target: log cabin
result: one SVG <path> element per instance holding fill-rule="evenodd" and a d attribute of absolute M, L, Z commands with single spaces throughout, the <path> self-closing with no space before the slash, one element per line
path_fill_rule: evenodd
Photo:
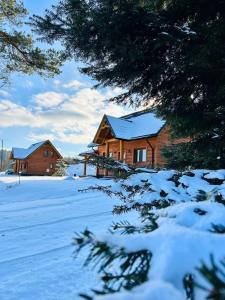
<path fill-rule="evenodd" d="M 129 165 L 142 168 L 149 168 L 164 167 L 166 162 L 161 152 L 162 148 L 169 145 L 179 143 L 186 142 L 190 140 L 189 138 L 172 140 L 170 136 L 169 127 L 166 122 L 166 121 L 156 116 L 153 110 L 149 109 L 144 110 L 120 117 L 115 117 L 107 115 L 104 115 L 94 138 L 93 143 L 95 146 L 97 143 L 97 153 L 104 156 L 111 157 L 115 160 L 121 161 Z M 97 176 L 105 176 L 109 175 L 106 170 L 97 169 Z"/>
<path fill-rule="evenodd" d="M 63 158 L 59 152 L 49 140 L 44 141 L 33 144 L 27 149 L 23 148 L 12 148 L 12 151 L 10 157 L 13 161 L 13 167 L 14 173 L 20 173 L 24 175 L 37 175 L 41 176 L 45 175 L 50 176 L 54 174 L 57 160 Z"/>

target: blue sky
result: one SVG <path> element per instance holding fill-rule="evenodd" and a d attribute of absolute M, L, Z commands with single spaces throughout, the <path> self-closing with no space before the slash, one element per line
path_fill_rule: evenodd
<path fill-rule="evenodd" d="M 0 139 L 3 139 L 5 147 L 9 149 L 13 146 L 20 147 L 27 147 L 32 143 L 47 139 L 51 140 L 63 155 L 75 156 L 81 151 L 85 149 L 87 144 L 92 140 L 103 114 L 110 114 L 115 116 L 119 116 L 128 112 L 128 110 L 113 104 L 109 104 L 104 100 L 120 92 L 119 88 L 111 89 L 92 89 L 94 82 L 88 77 L 83 75 L 78 71 L 79 63 L 74 61 L 69 61 L 61 69 L 61 74 L 52 79 L 44 79 L 36 75 L 28 76 L 20 74 L 14 74 L 11 78 L 11 85 L 0 89 L 0 109 L 1 113 L 0 122 Z M 30 14 L 35 14 L 42 15 L 45 9 L 58 2 L 53 0 L 40 0 L 36 1 L 24 0 L 24 3 Z"/>

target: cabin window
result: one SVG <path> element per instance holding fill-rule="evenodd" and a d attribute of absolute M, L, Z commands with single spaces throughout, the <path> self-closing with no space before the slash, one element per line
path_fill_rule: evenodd
<path fill-rule="evenodd" d="M 52 151 L 50 151 L 50 157 L 54 157 L 54 152 Z"/>
<path fill-rule="evenodd" d="M 134 163 L 139 162 L 146 162 L 147 158 L 147 153 L 146 148 L 142 148 L 140 149 L 135 149 L 134 152 Z"/>
<path fill-rule="evenodd" d="M 44 158 L 45 157 L 48 157 L 49 155 L 48 149 L 47 151 L 46 149 L 43 153 Z"/>
<path fill-rule="evenodd" d="M 21 163 L 20 166 L 20 170 L 24 170 L 27 169 L 27 165 L 29 165 L 25 162 L 23 163 Z"/>

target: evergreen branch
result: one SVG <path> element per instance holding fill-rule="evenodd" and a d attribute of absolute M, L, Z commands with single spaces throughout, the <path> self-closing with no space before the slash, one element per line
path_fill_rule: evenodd
<path fill-rule="evenodd" d="M 225 200 L 223 196 L 219 191 L 218 188 L 214 188 L 212 191 L 208 192 L 207 192 L 203 190 L 199 190 L 197 196 L 195 198 L 196 201 L 199 202 L 203 201 L 212 200 L 218 203 L 225 205 Z"/>
<path fill-rule="evenodd" d="M 216 265 L 215 261 L 214 260 L 213 255 L 210 255 L 210 264 L 208 265 L 203 262 L 201 266 L 202 267 L 197 268 L 198 271 L 206 281 L 210 284 L 210 288 L 197 283 L 196 281 L 195 286 L 207 292 L 208 293 L 207 298 L 207 299 L 216 300 L 221 300 L 225 298 L 225 259 L 221 260 L 220 262 L 220 266 Z"/>
<path fill-rule="evenodd" d="M 186 294 L 186 300 L 195 300 L 194 291 L 195 284 L 194 282 L 194 278 L 192 274 L 186 274 L 183 279 L 183 284 Z"/>
<path fill-rule="evenodd" d="M 118 192 L 110 190 L 111 186 L 112 188 L 111 184 L 110 186 L 106 186 L 94 185 L 96 186 L 91 186 L 85 189 L 78 189 L 78 192 L 82 192 L 99 191 L 105 193 L 106 195 L 110 197 L 115 196 L 121 199 L 122 200 L 126 200 L 126 198 L 123 194 L 122 192 Z"/>
<path fill-rule="evenodd" d="M 131 175 L 139 172 L 134 167 L 126 165 L 120 161 L 114 160 L 113 158 L 100 155 L 93 153 L 87 161 L 86 160 L 87 164 L 95 166 L 100 169 L 102 169 L 110 171 L 115 178 L 125 179 Z"/>
<path fill-rule="evenodd" d="M 123 234 L 146 233 L 152 232 L 158 228 L 158 225 L 156 221 L 158 217 L 153 214 L 149 214 L 148 218 L 146 217 L 145 221 L 147 220 L 148 222 L 142 226 L 135 226 L 131 224 L 127 221 L 123 221 L 115 223 L 111 226 L 112 230 L 117 231 L 119 231 L 123 236 Z"/>
<path fill-rule="evenodd" d="M 115 214 L 119 214 L 126 213 L 132 210 L 136 210 L 139 211 L 144 214 L 144 212 L 149 211 L 156 208 L 157 209 L 165 208 L 175 203 L 175 201 L 162 199 L 163 200 L 155 200 L 148 203 L 140 204 L 142 203 L 135 202 L 128 206 L 126 205 L 118 205 L 114 206 L 113 213 Z"/>
<path fill-rule="evenodd" d="M 143 250 L 132 252 L 128 252 L 123 248 L 113 247 L 108 245 L 107 242 L 102 241 L 98 241 L 94 236 L 89 230 L 85 230 L 83 233 L 79 234 L 75 237 L 74 242 L 76 246 L 76 255 L 83 247 L 89 246 L 90 250 L 89 254 L 85 262 L 85 266 L 94 263 L 96 267 L 96 265 L 100 265 L 98 271 L 102 273 L 103 289 L 100 293 L 105 293 L 109 291 L 118 292 L 122 287 L 129 290 L 136 286 L 141 284 L 148 279 L 148 274 L 150 266 L 150 262 L 152 255 L 148 250 Z M 112 264 L 119 264 L 119 273 L 110 272 Z"/>
<path fill-rule="evenodd" d="M 214 233 L 223 234 L 225 234 L 225 226 L 220 224 L 212 224 L 212 229 L 210 231 Z"/>

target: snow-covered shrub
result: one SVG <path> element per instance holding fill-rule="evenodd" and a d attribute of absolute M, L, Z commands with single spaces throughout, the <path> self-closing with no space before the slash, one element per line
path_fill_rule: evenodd
<path fill-rule="evenodd" d="M 93 153 L 89 158 L 87 161 L 87 164 L 95 166 L 99 168 L 99 169 L 103 169 L 109 171 L 113 177 L 118 178 L 126 178 L 132 174 L 136 173 L 136 169 L 131 166 L 128 166 L 128 165 L 121 162 L 113 159 L 113 158 L 100 155 Z"/>
<path fill-rule="evenodd" d="M 69 165 L 68 164 L 64 159 L 58 159 L 56 165 L 55 170 L 55 174 L 54 172 L 53 176 L 66 176 L 67 174 L 67 172 L 66 171 Z"/>
<path fill-rule="evenodd" d="M 79 250 L 88 245 L 91 250 L 86 263 L 96 262 L 100 266 L 99 271 L 102 275 L 102 290 L 94 292 L 94 296 L 86 299 L 117 300 L 166 300 L 177 299 L 202 300 L 209 296 L 213 299 L 218 300 L 224 299 L 223 289 L 225 285 L 225 278 L 216 266 L 225 255 L 225 170 L 212 171 L 204 170 L 197 170 L 190 172 L 180 173 L 173 171 L 164 171 L 134 174 L 123 180 L 117 181 L 106 187 L 97 186 L 91 187 L 92 192 L 95 190 L 104 192 L 110 196 L 119 197 L 123 203 L 115 207 L 114 212 L 119 213 L 137 209 L 140 213 L 140 218 L 132 224 L 125 220 L 112 225 L 108 233 L 97 237 L 88 230 L 75 239 L 75 243 Z M 215 179 L 219 176 L 220 181 L 208 181 L 209 177 Z M 212 260 L 210 254 L 215 258 L 212 265 Z"/>

